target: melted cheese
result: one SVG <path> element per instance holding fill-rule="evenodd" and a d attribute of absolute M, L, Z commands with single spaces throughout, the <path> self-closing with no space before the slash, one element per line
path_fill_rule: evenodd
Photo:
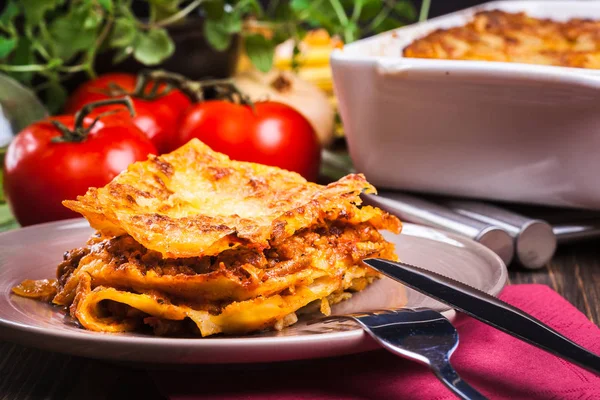
<path fill-rule="evenodd" d="M 325 298 L 340 289 L 340 280 L 333 277 L 323 277 L 308 285 L 297 288 L 293 294 L 282 295 L 278 294 L 267 297 L 260 296 L 246 301 L 230 303 L 215 314 L 207 310 L 185 304 L 173 304 L 169 298 L 152 293 L 138 294 L 101 286 L 91 289 L 91 278 L 85 276 L 80 282 L 77 298 L 71 307 L 71 312 L 86 329 L 102 332 L 126 332 L 138 330 L 142 319 L 135 316 L 119 318 L 112 315 L 106 316 L 101 304 L 107 300 L 123 304 L 149 315 L 168 321 L 181 321 L 188 317 L 194 322 L 203 337 L 219 333 L 231 334 L 252 332 L 277 326 L 284 327 L 282 323 L 298 310 L 316 300 Z M 292 323 L 297 320 L 292 317 Z"/>
<path fill-rule="evenodd" d="M 85 216 L 97 232 L 85 246 L 67 252 L 57 271 L 58 282 L 26 281 L 13 289 L 18 295 L 48 300 L 67 308 L 85 329 L 104 332 L 140 331 L 151 325 L 157 335 L 186 334 L 248 333 L 264 329 L 280 329 L 297 321 L 296 312 L 310 304 L 320 303 L 322 312 L 329 313 L 330 305 L 349 297 L 351 292 L 363 289 L 379 275 L 360 261 L 368 256 L 397 260 L 393 245 L 384 240 L 378 229 L 400 232 L 401 225 L 398 219 L 376 208 L 360 205 L 360 192 L 375 190 L 361 175 L 350 175 L 327 186 L 307 182 L 297 174 L 268 166 L 232 161 L 225 155 L 214 152 L 196 139 L 174 152 L 134 164 L 103 188 L 93 188 L 75 201 L 64 201 L 65 205 Z"/>
<path fill-rule="evenodd" d="M 87 254 L 80 258 L 74 270 L 59 268 L 61 279 L 65 282 L 52 302 L 61 305 L 69 305 L 74 299 L 81 276 L 91 277 L 95 286 L 120 287 L 131 288 L 138 292 L 156 291 L 188 301 L 205 302 L 239 301 L 261 296 L 269 296 L 291 287 L 307 285 L 324 276 L 341 276 L 352 266 L 364 258 L 374 256 L 395 259 L 394 249 L 369 222 L 340 228 L 336 225 L 318 227 L 318 233 L 312 230 L 305 230 L 263 253 L 255 250 L 232 249 L 226 251 L 216 257 L 209 256 L 186 259 L 163 259 L 158 253 L 149 251 L 128 236 L 102 240 L 93 238 L 88 244 Z"/>
<path fill-rule="evenodd" d="M 467 25 L 443 30 L 437 30 L 415 41 L 405 48 L 404 57 L 513 62 L 585 68 L 600 69 L 600 21 L 574 19 L 564 22 L 533 18 L 524 13 L 510 13 L 495 10 L 478 12 Z"/>
<path fill-rule="evenodd" d="M 134 163 L 104 188 L 93 188 L 75 201 L 63 201 L 64 205 L 86 217 L 92 226 L 106 236 L 117 236 L 127 233 L 146 248 L 157 251 L 169 258 L 215 255 L 227 249 L 238 246 L 266 248 L 270 242 L 285 239 L 300 229 L 310 226 L 323 219 L 334 220 L 341 216 L 349 222 L 360 222 L 387 216 L 369 207 L 357 208 L 361 201 L 359 195 L 362 191 L 375 192 L 374 188 L 360 175 L 350 175 L 326 187 L 308 182 L 298 174 L 277 168 L 252 163 L 232 161 L 225 155 L 215 152 L 199 141 L 195 139 L 174 152 L 158 157 L 151 157 L 148 161 Z"/>

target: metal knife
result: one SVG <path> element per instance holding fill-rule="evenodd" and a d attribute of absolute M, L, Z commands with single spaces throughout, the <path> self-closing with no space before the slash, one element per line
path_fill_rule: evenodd
<path fill-rule="evenodd" d="M 600 357 L 570 340 L 530 315 L 486 293 L 472 287 L 439 274 L 402 262 L 396 262 L 375 258 L 363 260 L 366 264 L 391 278 L 404 284 L 409 287 L 467 314 L 483 322 L 522 340 L 581 366 L 596 374 L 600 375 Z"/>

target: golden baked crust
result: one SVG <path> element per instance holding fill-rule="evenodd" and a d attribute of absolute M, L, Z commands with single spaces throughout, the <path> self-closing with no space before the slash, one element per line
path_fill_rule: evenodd
<path fill-rule="evenodd" d="M 57 281 L 26 281 L 12 290 L 18 295 L 46 300 L 69 309 L 69 313 L 86 329 L 103 332 L 152 331 L 158 335 L 202 335 L 246 333 L 269 328 L 280 329 L 297 321 L 296 312 L 312 303 L 320 303 L 322 313 L 329 313 L 329 305 L 347 298 L 355 291 L 363 289 L 379 275 L 361 261 L 369 256 L 397 260 L 393 244 L 386 241 L 378 230 L 385 229 L 398 233 L 401 227 L 400 220 L 376 208 L 361 205 L 360 192 L 375 191 L 362 175 L 350 175 L 327 186 L 307 182 L 299 174 L 257 164 L 233 161 L 195 139 L 172 153 L 133 164 L 102 189 L 91 188 L 76 201 L 64 201 L 68 207 L 83 214 L 97 231 L 84 246 L 67 252 L 57 271 Z"/>
<path fill-rule="evenodd" d="M 156 251 L 169 258 L 215 255 L 227 249 L 241 245 L 259 249 L 266 248 L 270 242 L 282 240 L 294 234 L 296 230 L 312 225 L 321 219 L 334 220 L 340 216 L 349 222 L 358 223 L 383 216 L 370 207 L 356 208 L 361 202 L 359 195 L 362 191 L 371 192 L 375 191 L 362 175 L 350 175 L 325 187 L 305 180 L 300 175 L 274 167 L 245 162 L 232 161 L 226 155 L 212 151 L 208 146 L 195 139 L 173 152 L 133 164 L 102 189 L 90 188 L 84 196 L 79 196 L 77 201 L 63 201 L 64 205 L 87 218 L 91 226 L 107 237 L 117 236 L 127 233 L 146 248 Z"/>
<path fill-rule="evenodd" d="M 284 321 L 295 322 L 295 312 L 315 300 L 328 301 L 346 292 L 361 290 L 379 275 L 359 261 L 367 257 L 397 258 L 392 244 L 386 242 L 378 231 L 369 223 L 350 225 L 336 222 L 310 229 L 304 229 L 275 247 L 263 252 L 241 248 L 225 251 L 216 257 L 207 256 L 187 259 L 163 259 L 159 253 L 147 250 L 127 235 L 110 239 L 92 237 L 87 246 L 67 253 L 66 259 L 58 268 L 59 290 L 52 300 L 54 304 L 69 307 L 71 313 L 86 329 L 110 332 L 139 330 L 144 324 L 182 330 L 183 321 L 188 318 L 197 324 L 186 332 L 198 332 L 204 336 L 220 333 L 243 333 L 275 326 Z"/>
<path fill-rule="evenodd" d="M 325 275 L 342 277 L 346 266 L 360 264 L 360 260 L 370 256 L 378 256 L 395 259 L 393 245 L 385 241 L 377 229 L 370 222 L 352 225 L 335 222 L 304 229 L 278 245 L 262 251 L 242 247 L 225 251 L 218 255 L 188 258 L 166 259 L 158 253 L 145 248 L 128 235 L 107 239 L 96 236 L 91 238 L 86 246 L 67 253 L 66 260 L 58 267 L 58 276 L 61 282 L 59 295 L 53 299 L 56 304 L 67 305 L 71 303 L 80 277 L 84 273 L 92 278 L 95 285 L 136 288 L 137 291 L 158 291 L 184 300 L 206 302 L 225 302 L 245 300 L 259 296 L 269 296 L 290 287 L 305 284 Z"/>
<path fill-rule="evenodd" d="M 564 22 L 559 22 L 548 19 L 539 19 L 531 17 L 524 13 L 509 13 L 497 10 L 477 12 L 471 21 L 464 26 L 435 31 L 422 38 L 416 40 L 403 50 L 404 57 L 467 60 L 475 60 L 513 62 L 596 69 L 600 68 L 600 21 L 574 19 Z"/>

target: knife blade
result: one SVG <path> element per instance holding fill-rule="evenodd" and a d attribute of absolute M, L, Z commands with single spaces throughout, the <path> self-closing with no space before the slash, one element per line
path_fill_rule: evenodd
<path fill-rule="evenodd" d="M 402 283 L 411 288 L 450 306 L 483 322 L 522 340 L 574 363 L 600 376 L 600 357 L 577 344 L 530 315 L 506 303 L 499 299 L 468 285 L 442 275 L 402 262 L 396 262 L 375 258 L 362 260 L 364 263 L 391 278 Z"/>

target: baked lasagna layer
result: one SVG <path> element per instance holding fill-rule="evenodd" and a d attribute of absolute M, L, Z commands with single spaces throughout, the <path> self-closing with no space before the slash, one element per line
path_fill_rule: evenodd
<path fill-rule="evenodd" d="M 297 321 L 296 312 L 317 303 L 322 313 L 328 314 L 330 304 L 348 298 L 351 292 L 364 289 L 378 275 L 361 262 L 366 257 L 380 257 L 395 260 L 394 247 L 381 236 L 379 229 L 400 233 L 400 220 L 376 208 L 361 205 L 360 192 L 375 192 L 362 175 L 350 175 L 326 186 L 310 183 L 295 173 L 263 165 L 233 161 L 224 155 L 213 151 L 196 139 L 171 153 L 133 164 L 105 187 L 91 189 L 76 201 L 64 201 L 67 206 L 83 214 L 97 231 L 85 246 L 67 252 L 57 271 L 57 281 L 25 281 L 13 290 L 19 295 L 47 300 L 65 308 L 83 327 L 93 331 L 118 332 L 153 330 L 158 335 L 191 334 L 206 336 L 219 333 L 238 334 L 267 329 L 280 329 Z"/>
<path fill-rule="evenodd" d="M 169 258 L 180 258 L 215 255 L 234 247 L 263 249 L 294 234 L 297 230 L 311 226 L 323 220 L 344 220 L 350 222 L 362 222 L 382 214 L 369 208 L 359 209 L 361 192 L 375 192 L 374 188 L 359 174 L 352 174 L 326 186 L 308 182 L 296 173 L 264 165 L 230 160 L 226 155 L 213 151 L 197 139 L 193 140 L 171 153 L 133 164 L 103 188 L 90 188 L 84 196 L 79 196 L 77 201 L 63 201 L 66 206 L 86 217 L 92 227 L 105 236 L 117 236 L 128 234 L 147 249 L 156 251 Z"/>
<path fill-rule="evenodd" d="M 239 248 L 225 251 L 218 255 L 180 259 L 165 259 L 157 252 L 146 249 L 128 235 L 107 239 L 97 235 L 91 238 L 86 246 L 66 253 L 64 262 L 58 266 L 58 292 L 53 298 L 53 303 L 69 307 L 70 312 L 85 328 L 96 331 L 118 332 L 138 330 L 145 324 L 155 327 L 155 333 L 166 334 L 189 332 L 198 332 L 204 336 L 219 333 L 239 333 L 271 328 L 280 328 L 296 321 L 295 311 L 318 299 L 323 302 L 322 311 L 327 312 L 330 300 L 345 298 L 341 293 L 361 290 L 378 275 L 360 262 L 367 257 L 396 258 L 392 244 L 388 243 L 371 223 L 349 224 L 338 222 L 328 222 L 298 232 L 278 245 L 263 251 Z M 184 322 L 187 318 L 194 322 L 195 326 Z"/>
<path fill-rule="evenodd" d="M 497 10 L 477 12 L 471 21 L 463 26 L 442 30 L 437 30 L 422 38 L 416 40 L 404 49 L 404 57 L 467 60 L 498 61 L 598 69 L 600 65 L 600 21 L 581 19 L 572 19 L 565 22 L 533 18 L 524 13 L 509 13 Z"/>

